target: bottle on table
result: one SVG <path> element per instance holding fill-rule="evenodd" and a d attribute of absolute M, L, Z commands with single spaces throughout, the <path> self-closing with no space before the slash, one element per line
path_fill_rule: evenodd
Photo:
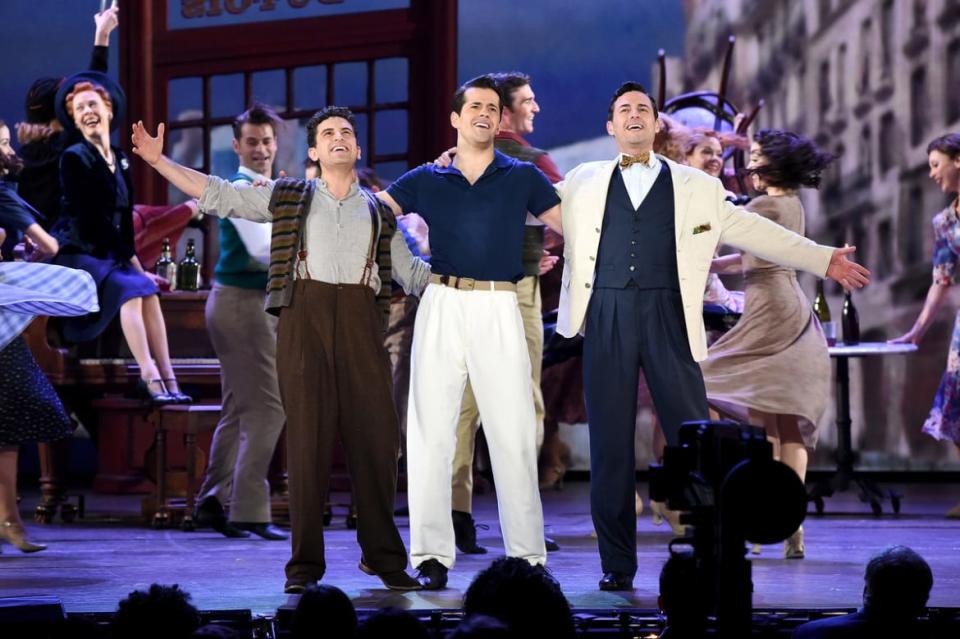
<path fill-rule="evenodd" d="M 855 345 L 860 343 L 860 334 L 858 313 L 852 301 L 852 295 L 850 291 L 846 291 L 842 311 L 842 318 L 843 340 L 845 345 Z"/>
<path fill-rule="evenodd" d="M 172 254 L 169 238 L 163 238 L 161 253 L 154 270 L 155 274 L 168 280 L 168 288 L 172 291 L 177 289 L 177 265 Z"/>
<path fill-rule="evenodd" d="M 817 280 L 817 292 L 813 304 L 813 310 L 821 324 L 828 346 L 835 346 L 837 339 L 837 329 L 836 322 L 832 320 L 830 310 L 824 292 L 824 288 L 823 279 Z"/>
<path fill-rule="evenodd" d="M 195 253 L 195 242 L 192 238 L 187 240 L 187 245 L 184 257 L 181 259 L 177 268 L 178 288 L 185 291 L 195 291 L 199 289 L 201 284 L 200 271 L 200 263 L 197 261 Z"/>

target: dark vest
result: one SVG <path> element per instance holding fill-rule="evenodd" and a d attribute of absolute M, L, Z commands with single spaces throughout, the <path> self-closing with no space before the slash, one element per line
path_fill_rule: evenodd
<path fill-rule="evenodd" d="M 643 289 L 666 289 L 679 290 L 676 260 L 675 226 L 674 221 L 675 211 L 673 189 L 670 171 L 666 163 L 661 161 L 660 174 L 638 209 L 634 210 L 620 171 L 615 169 L 609 186 L 597 259 L 595 287 L 608 288 L 624 288 L 631 286 Z"/>

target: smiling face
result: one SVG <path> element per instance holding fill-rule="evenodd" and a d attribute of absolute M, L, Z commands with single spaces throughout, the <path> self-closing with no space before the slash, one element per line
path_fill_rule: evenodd
<path fill-rule="evenodd" d="M 105 102 L 102 97 L 97 91 L 91 89 L 78 92 L 72 98 L 72 108 L 74 123 L 86 140 L 98 140 L 109 136 L 110 122 L 112 118 L 112 110 Z"/>
<path fill-rule="evenodd" d="M 240 138 L 233 141 L 233 147 L 240 161 L 240 165 L 262 175 L 271 176 L 273 162 L 276 156 L 277 148 L 277 142 L 273 126 L 269 124 L 255 124 L 247 122 L 241 126 Z"/>
<path fill-rule="evenodd" d="M 488 146 L 492 144 L 499 127 L 501 115 L 500 97 L 498 93 L 491 89 L 476 87 L 471 87 L 464 92 L 464 103 L 460 113 L 452 112 L 450 118 L 451 124 L 458 132 L 459 138 L 476 146 Z"/>
<path fill-rule="evenodd" d="M 705 137 L 701 143 L 694 147 L 691 153 L 686 156 L 686 163 L 690 166 L 698 169 L 714 177 L 719 177 L 721 173 L 723 164 L 723 151 L 719 140 L 712 137 Z"/>
<path fill-rule="evenodd" d="M 11 145 L 11 137 L 9 128 L 5 124 L 0 126 L 0 155 L 7 157 L 14 156 L 14 151 Z"/>
<path fill-rule="evenodd" d="M 768 162 L 767 158 L 763 155 L 761 145 L 756 142 L 752 142 L 750 149 L 750 160 L 747 167 L 748 170 L 754 169 L 766 165 Z M 751 178 L 753 189 L 760 192 L 765 192 L 768 186 L 762 177 L 755 173 L 751 173 Z"/>
<path fill-rule="evenodd" d="M 512 95 L 510 107 L 504 107 L 503 118 L 504 129 L 509 125 L 509 129 L 520 135 L 530 135 L 534 130 L 534 119 L 540 110 L 533 91 L 528 83 L 514 90 Z"/>
<path fill-rule="evenodd" d="M 346 168 L 352 169 L 361 156 L 361 152 L 356 139 L 356 135 L 352 125 L 345 118 L 334 116 L 325 119 L 317 125 L 314 145 L 308 149 L 308 156 L 313 160 L 319 163 L 323 172 L 329 169 Z"/>
<path fill-rule="evenodd" d="M 943 152 L 936 150 L 932 150 L 928 155 L 928 164 L 930 168 L 929 177 L 935 182 L 942 192 L 949 193 L 954 193 L 960 191 L 960 155 L 956 158 L 952 159 Z"/>
<path fill-rule="evenodd" d="M 611 119 L 607 123 L 607 132 L 615 138 L 619 150 L 623 153 L 634 154 L 652 150 L 654 138 L 660 129 L 660 123 L 654 113 L 652 102 L 649 96 L 639 91 L 628 91 L 616 99 L 613 106 Z"/>

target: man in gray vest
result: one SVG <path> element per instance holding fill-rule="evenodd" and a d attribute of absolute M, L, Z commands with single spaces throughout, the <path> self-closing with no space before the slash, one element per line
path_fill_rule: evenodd
<path fill-rule="evenodd" d="M 269 481 L 267 475 L 275 447 L 285 422 L 276 375 L 276 339 L 277 319 L 263 311 L 270 254 L 271 224 L 239 219 L 220 219 L 219 224 L 220 255 L 215 268 L 215 282 L 207 300 L 205 316 L 209 335 L 221 365 L 222 405 L 221 418 L 214 435 L 205 476 L 200 490 L 196 518 L 198 525 L 209 525 L 227 537 L 250 537 L 250 532 L 269 540 L 286 540 L 288 535 L 271 524 Z M 235 118 L 233 148 L 241 164 L 231 183 L 248 183 L 271 180 L 277 149 L 277 130 L 282 122 L 268 106 L 255 104 Z M 229 505 L 229 521 L 224 513 L 224 505 Z"/>

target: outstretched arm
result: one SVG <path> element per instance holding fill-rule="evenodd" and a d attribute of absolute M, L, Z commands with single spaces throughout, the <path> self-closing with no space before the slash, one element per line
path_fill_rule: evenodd
<path fill-rule="evenodd" d="M 924 305 L 911 329 L 902 336 L 889 340 L 890 343 L 906 343 L 919 344 L 929 327 L 947 292 L 951 284 L 940 282 L 934 282 L 929 288 Z"/>

